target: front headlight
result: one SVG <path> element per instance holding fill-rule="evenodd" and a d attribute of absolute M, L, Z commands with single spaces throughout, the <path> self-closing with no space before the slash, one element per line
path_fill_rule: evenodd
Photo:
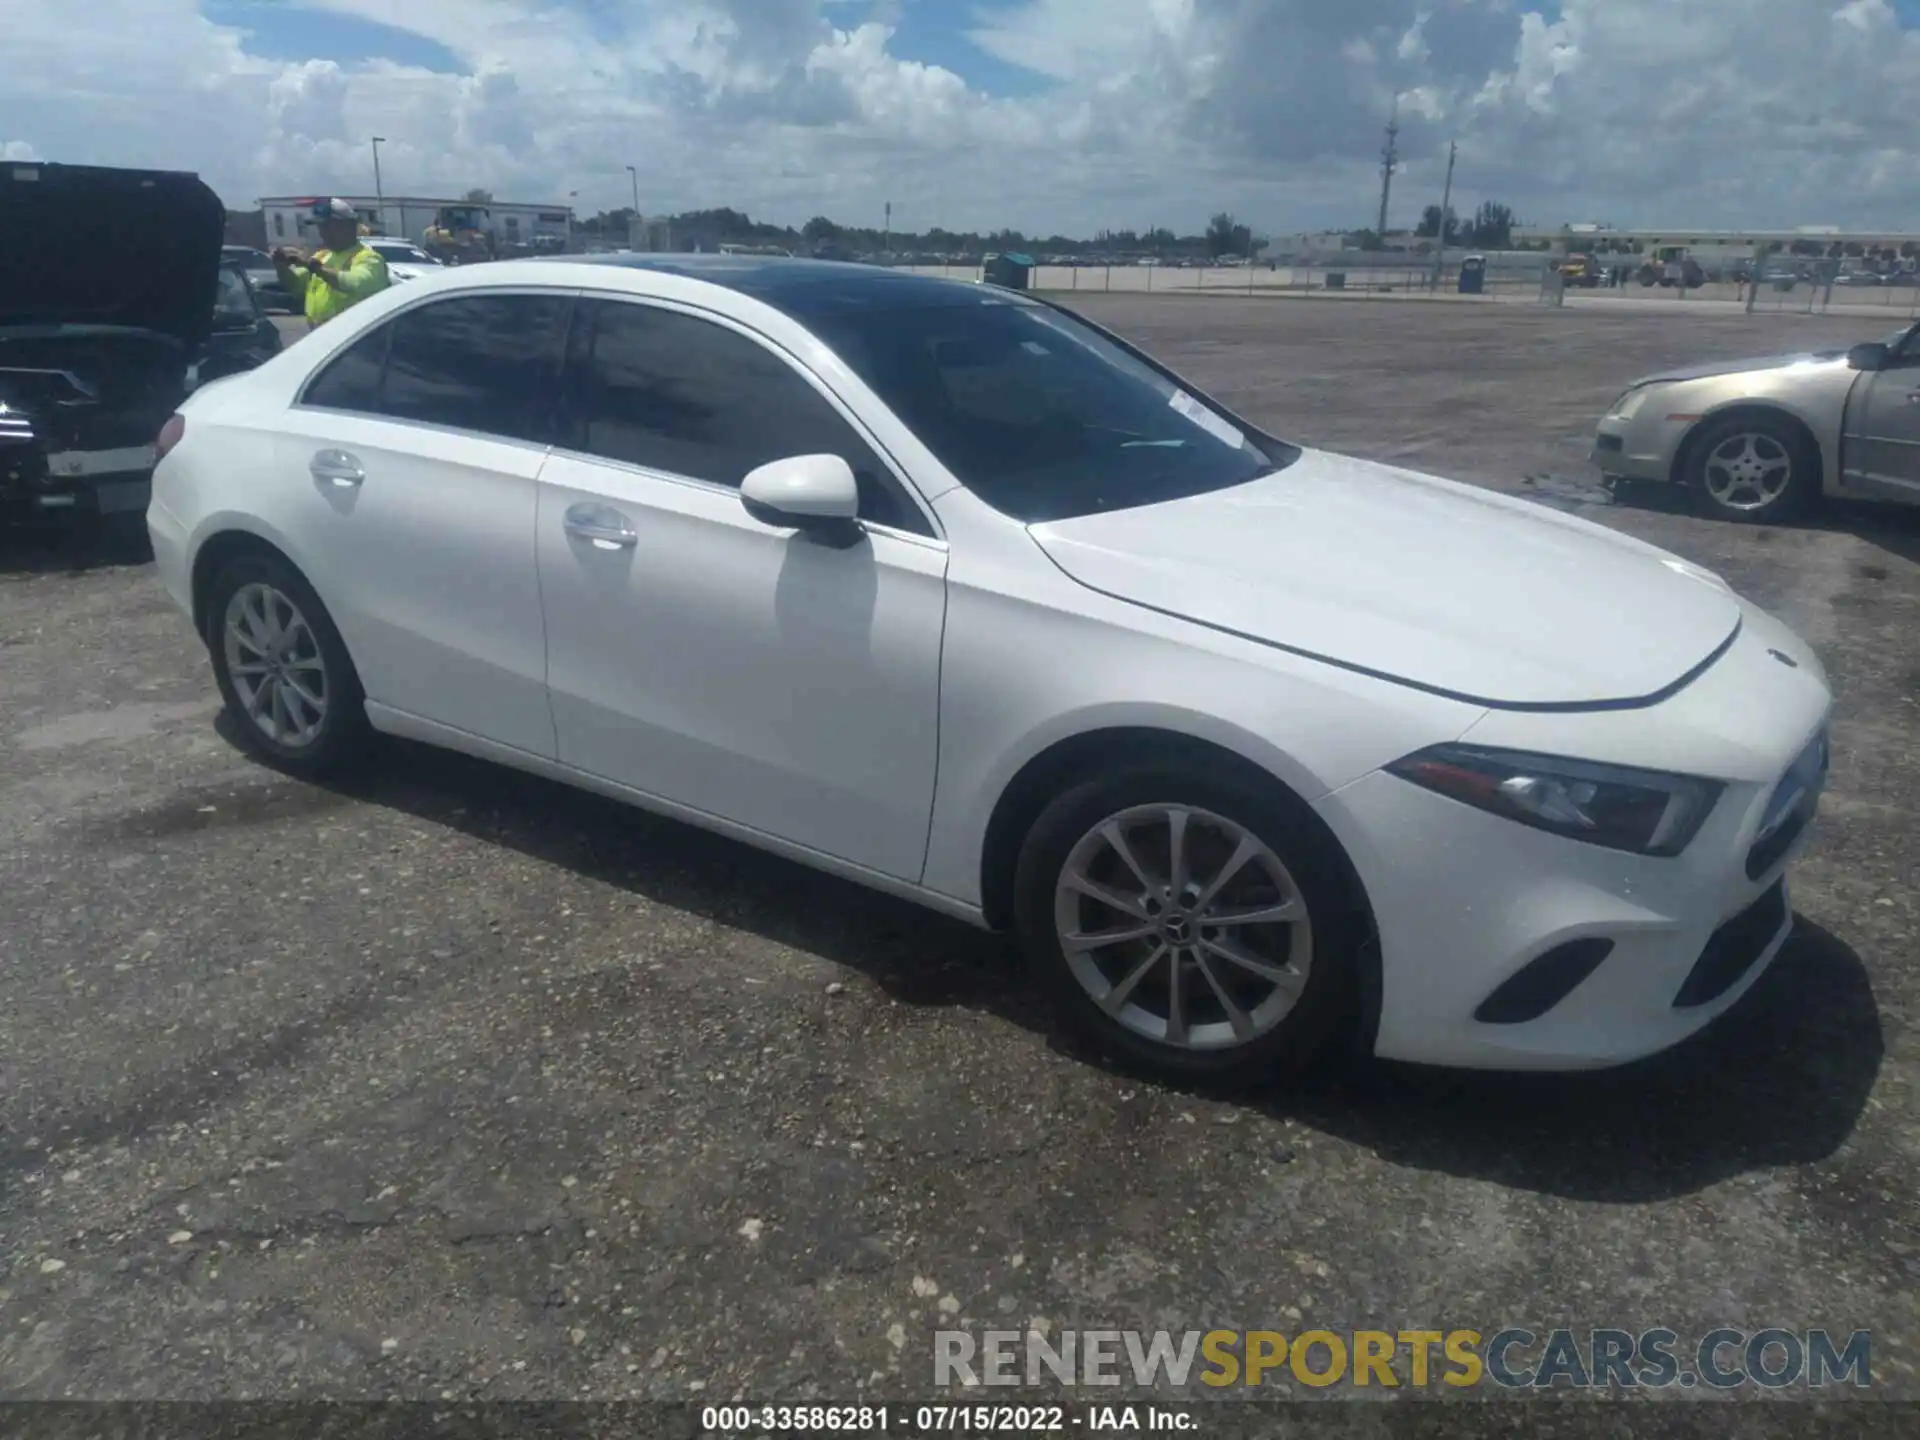
<path fill-rule="evenodd" d="M 1659 382 L 1649 382 L 1637 385 L 1624 392 L 1609 409 L 1609 416 L 1621 420 L 1631 420 L 1642 407 Z"/>
<path fill-rule="evenodd" d="M 1388 772 L 1431 791 L 1528 826 L 1604 847 L 1657 857 L 1678 856 L 1698 832 L 1724 788 L 1718 781 L 1512 751 L 1454 744 L 1432 747 L 1387 766 Z"/>

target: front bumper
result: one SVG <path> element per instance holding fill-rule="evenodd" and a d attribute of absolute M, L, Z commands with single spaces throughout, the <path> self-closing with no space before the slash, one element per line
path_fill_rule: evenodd
<path fill-rule="evenodd" d="M 1629 418 L 1609 414 L 1599 422 L 1589 459 L 1603 474 L 1629 479 L 1664 482 L 1674 478 L 1674 462 L 1691 422 L 1669 420 L 1664 414 L 1649 414 L 1644 411 Z"/>
<path fill-rule="evenodd" d="M 1792 929 L 1784 872 L 1805 845 L 1818 786 L 1812 787 L 1794 826 L 1765 841 L 1768 807 L 1797 760 L 1824 734 L 1831 703 L 1816 659 L 1781 665 L 1768 652 L 1805 650 L 1767 617 L 1754 611 L 1746 632 L 1716 666 L 1673 699 L 1642 710 L 1547 716 L 1495 711 L 1468 733 L 1476 743 L 1627 762 L 1637 747 L 1640 763 L 1721 777 L 1727 786 L 1706 824 L 1681 856 L 1663 860 L 1613 851 L 1519 826 L 1378 771 L 1324 798 L 1317 807 L 1347 847 L 1372 902 L 1380 939 L 1381 995 L 1375 1049 L 1382 1057 L 1450 1066 L 1529 1070 L 1596 1068 L 1625 1063 L 1671 1047 L 1734 1005 L 1770 964 Z M 1603 957 L 1539 1007 L 1489 1020 L 1490 999 L 1540 959 L 1583 953 Z"/>

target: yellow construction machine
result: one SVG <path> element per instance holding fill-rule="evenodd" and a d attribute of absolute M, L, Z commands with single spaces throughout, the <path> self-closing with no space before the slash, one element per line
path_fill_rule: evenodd
<path fill-rule="evenodd" d="M 436 212 L 434 222 L 424 233 L 422 243 L 429 253 L 449 265 L 478 262 L 496 258 L 497 248 L 489 210 L 481 205 L 441 206 Z"/>

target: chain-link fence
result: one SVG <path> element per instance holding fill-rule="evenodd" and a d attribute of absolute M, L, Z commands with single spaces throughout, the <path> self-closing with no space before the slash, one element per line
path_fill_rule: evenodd
<path fill-rule="evenodd" d="M 1890 326 L 1920 318 L 1920 277 L 1912 272 L 1874 272 L 1824 260 L 1702 264 L 1688 260 L 1657 264 L 1641 254 L 1599 255 L 1571 279 L 1557 272 L 1565 256 L 1536 252 L 1501 252 L 1472 256 L 1450 251 L 1443 260 L 1413 256 L 1365 254 L 1294 261 L 1223 264 L 1091 258 L 1072 263 L 1035 265 L 1028 279 L 1033 289 L 1071 293 L 1299 295 L 1415 297 L 1473 295 L 1497 300 L 1587 304 L 1623 299 L 1646 305 L 1702 305 L 1758 313 L 1885 315 Z M 958 259 L 947 263 L 898 265 L 915 273 L 975 281 L 983 279 L 981 264 Z"/>
<path fill-rule="evenodd" d="M 1750 312 L 1814 314 L 1832 312 L 1852 314 L 1882 313 L 1893 323 L 1920 317 L 1920 278 L 1909 272 L 1838 271 L 1825 266 L 1763 273 L 1760 279 L 1743 291 L 1741 297 Z"/>
<path fill-rule="evenodd" d="M 1126 293 L 1182 293 L 1414 295 L 1460 294 L 1464 257 L 1452 258 L 1442 264 L 1417 259 L 1369 257 L 1359 261 L 1326 260 L 1299 263 L 1185 264 L 1092 259 L 1073 264 L 1040 264 L 1030 271 L 1030 285 L 1036 289 L 1059 292 Z M 1547 265 L 1544 255 L 1487 258 L 1476 293 L 1527 298 L 1539 295 Z M 967 263 L 901 266 L 916 273 L 970 280 L 982 279 L 982 267 Z"/>
<path fill-rule="evenodd" d="M 1683 250 L 1653 254 L 1601 254 L 1592 258 L 1587 285 L 1568 282 L 1564 293 L 1569 296 L 1600 290 L 1656 302 L 1680 304 L 1710 302 L 1755 313 L 1840 314 L 1883 314 L 1896 321 L 1920 318 L 1920 274 L 1894 265 L 1874 266 L 1827 257 L 1811 258 L 1779 254 L 1704 261 Z M 1552 300 L 1550 283 L 1542 295 Z"/>

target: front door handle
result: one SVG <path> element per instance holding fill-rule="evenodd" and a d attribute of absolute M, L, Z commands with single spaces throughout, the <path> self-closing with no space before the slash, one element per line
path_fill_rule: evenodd
<path fill-rule="evenodd" d="M 609 549 L 633 548 L 637 544 L 638 535 L 625 515 L 606 506 L 587 504 L 576 504 L 568 509 L 563 522 L 565 531 L 571 536 L 588 541 L 598 548 Z"/>
<path fill-rule="evenodd" d="M 328 449 L 317 452 L 310 461 L 309 470 L 312 477 L 317 483 L 327 483 L 344 488 L 357 487 L 365 480 L 365 472 L 356 456 L 342 450 Z"/>

